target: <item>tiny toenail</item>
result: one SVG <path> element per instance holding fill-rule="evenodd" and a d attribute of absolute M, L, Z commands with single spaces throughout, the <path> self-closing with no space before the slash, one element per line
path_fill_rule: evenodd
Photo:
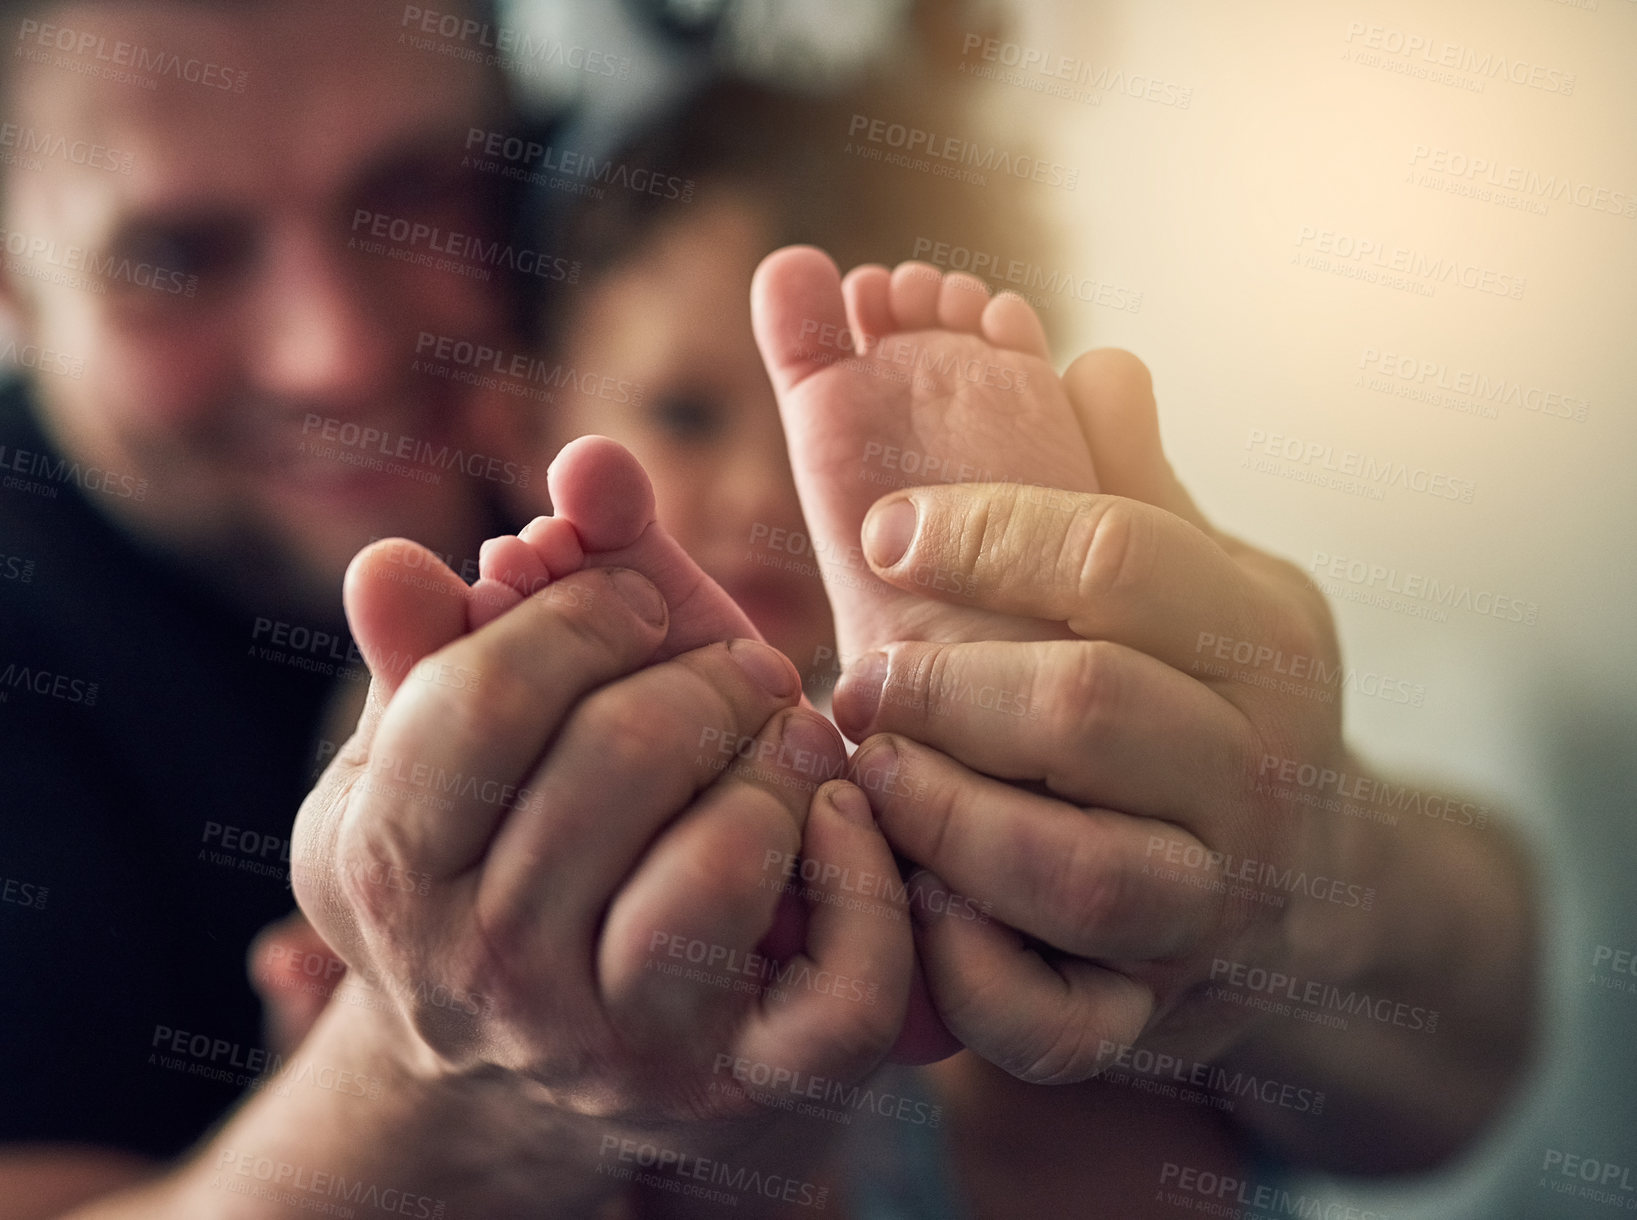
<path fill-rule="evenodd" d="M 897 564 L 909 550 L 915 535 L 919 515 L 913 501 L 904 496 L 872 511 L 866 521 L 863 539 L 867 555 L 876 567 L 888 568 Z"/>
<path fill-rule="evenodd" d="M 784 699 L 794 696 L 799 691 L 799 679 L 791 663 L 779 652 L 767 645 L 751 640 L 734 640 L 729 645 L 729 653 L 751 680 L 775 698 Z"/>
<path fill-rule="evenodd" d="M 658 626 L 666 622 L 667 608 L 662 596 L 652 582 L 638 572 L 628 569 L 616 569 L 609 574 L 610 582 L 618 594 L 638 615 L 651 624 Z"/>

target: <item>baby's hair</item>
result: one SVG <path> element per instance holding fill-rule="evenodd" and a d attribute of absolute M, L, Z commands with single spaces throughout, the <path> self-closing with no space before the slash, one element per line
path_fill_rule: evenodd
<path fill-rule="evenodd" d="M 580 263 L 582 283 L 593 281 L 638 251 L 659 230 L 686 219 L 699 200 L 727 189 L 754 200 L 769 215 L 775 246 L 804 242 L 824 248 L 844 270 L 863 262 L 894 264 L 914 257 L 932 261 L 939 247 L 993 254 L 1001 266 L 1049 267 L 1054 258 L 1034 205 L 1040 186 L 990 172 L 984 185 L 954 181 L 926 171 L 870 159 L 877 147 L 854 133 L 860 122 L 880 119 L 937 134 L 971 136 L 972 123 L 957 104 L 933 104 L 881 85 L 841 96 L 815 97 L 739 82 L 717 82 L 704 87 L 609 156 L 611 172 L 623 181 L 664 183 L 652 191 L 603 186 L 601 199 L 577 198 L 548 212 L 544 247 Z M 542 333 L 548 344 L 560 339 L 579 292 L 554 293 L 543 302 Z M 981 276 L 995 289 L 1007 286 L 1002 278 Z"/>

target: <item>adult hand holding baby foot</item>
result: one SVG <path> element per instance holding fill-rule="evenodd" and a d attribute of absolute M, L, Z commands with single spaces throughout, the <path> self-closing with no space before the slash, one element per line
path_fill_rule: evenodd
<path fill-rule="evenodd" d="M 1202 685 L 1169 667 L 1185 664 L 1189 630 L 1208 626 L 1240 639 L 1266 636 L 1221 560 L 1209 598 L 1190 601 L 1194 572 L 1215 558 L 1209 539 L 1170 514 L 1097 493 L 1092 453 L 1063 387 L 1049 366 L 1039 321 L 1020 297 L 990 297 L 980 282 L 919 264 L 855 269 L 844 281 L 823 252 L 798 246 L 765 259 L 752 286 L 757 337 L 780 400 L 796 481 L 837 621 L 839 652 L 851 665 L 836 694 L 837 723 L 856 740 L 896 727 L 906 737 L 866 740 L 853 763 L 897 849 L 991 909 L 1008 927 L 952 917 L 932 926 L 961 926 L 963 953 L 934 955 L 946 937 L 923 936 L 923 965 L 939 1015 L 958 1039 L 1021 1078 L 1045 1082 L 1085 1080 L 1104 1066 L 1099 1048 L 1132 1043 L 1196 982 L 1186 970 L 1152 965 L 1202 946 L 1223 905 L 1201 866 L 1197 884 L 1134 884 L 1154 843 L 1161 858 L 1206 850 L 1186 826 L 1161 824 L 1216 779 L 1216 768 L 1251 737 Z M 900 472 L 982 472 L 1002 493 L 931 540 L 913 517 L 926 488 L 874 505 L 888 453 L 900 484 L 921 481 Z M 1257 859 L 1284 861 L 1290 853 L 1288 822 L 1258 826 Z M 1219 951 L 1257 928 L 1266 911 L 1238 905 Z M 1058 969 L 1023 949 L 1023 931 L 1076 958 Z M 1136 549 L 1167 528 L 1165 563 L 1142 567 Z M 922 885 L 912 910 L 948 909 L 948 893 Z M 1169 766 L 1168 751 L 1197 762 L 1200 736 L 1221 747 L 1192 768 Z M 1110 774 L 1102 759 L 1141 756 L 1156 765 Z M 1145 680 L 1152 690 L 1132 708 L 1109 703 Z M 1010 715 L 1032 701 L 1059 713 L 1044 721 Z M 1063 814 L 1061 800 L 1133 813 Z M 1005 780 L 1047 781 L 1049 794 L 1024 792 Z M 946 689 L 998 692 L 994 701 L 947 696 Z M 1109 969 L 1091 959 L 1136 964 L 1135 973 Z M 1039 555 L 1052 557 L 1043 586 Z M 1072 490 L 1042 494 L 1032 483 Z"/>
<path fill-rule="evenodd" d="M 1360 775 L 1341 740 L 1339 647 L 1327 605 L 1297 569 L 1213 529 L 1165 463 L 1147 369 L 1125 352 L 1089 353 L 1058 384 L 1030 338 L 1022 303 L 925 268 L 855 270 L 844 287 L 819 252 L 792 248 L 769 257 L 756 277 L 758 339 L 780 398 L 804 510 L 829 564 L 824 571 L 848 668 L 835 694 L 837 723 L 858 741 L 853 774 L 895 777 L 865 786 L 894 849 L 924 868 L 912 885 L 919 962 L 941 1019 L 966 1046 L 1025 1081 L 1082 1081 L 1142 1050 L 1167 1054 L 1192 1077 L 1227 1063 L 1329 1098 L 1322 1117 L 1242 1097 L 1235 1119 L 1293 1158 L 1367 1170 L 1430 1164 L 1460 1145 L 1509 1092 L 1529 1036 L 1530 918 L 1521 853 L 1499 829 L 1421 820 L 1396 832 L 1316 806 L 1271 777 Z M 914 353 L 905 364 L 1027 370 L 1025 391 L 1004 395 L 957 374 L 893 392 L 882 335 L 897 329 Z M 891 446 L 919 452 L 933 477 L 898 481 L 963 485 L 919 486 L 881 498 L 868 458 Z M 1366 1013 L 1340 1038 L 1324 1007 L 1336 997 Z M 1441 966 L 1478 942 L 1486 948 L 1459 974 Z M 986 323 L 1007 316 L 1005 339 Z"/>
<path fill-rule="evenodd" d="M 375 679 L 361 723 L 304 805 L 296 827 L 293 876 L 298 899 L 320 935 L 348 965 L 348 978 L 310 1036 L 306 1053 L 356 1059 L 358 1045 L 426 1109 L 455 1110 L 479 1137 L 472 1155 L 495 1168 L 491 1214 L 513 1214 L 509 1192 L 584 1200 L 622 1180 L 608 1173 L 610 1141 L 635 1140 L 678 1158 L 732 1153 L 765 1172 L 813 1168 L 823 1140 L 766 1144 L 770 1114 L 723 1064 L 837 1080 L 858 1080 L 884 1057 L 901 1022 L 913 951 L 902 901 L 834 903 L 828 876 L 890 870 L 892 858 L 863 797 L 845 779 L 840 737 L 815 712 L 795 706 L 801 689 L 794 667 L 763 643 L 722 640 L 739 622 L 697 572 L 663 571 L 664 542 L 604 528 L 631 506 L 604 499 L 572 522 L 578 553 L 548 532 L 539 562 L 569 567 L 501 613 L 411 542 L 379 542 L 353 562 L 346 588 L 349 619 Z M 805 929 L 779 927 L 784 872 L 766 863 L 803 855 L 832 869 L 808 888 Z M 629 457 L 592 447 L 558 472 L 568 503 L 587 470 L 618 474 Z M 678 627 L 717 635 L 719 642 L 682 651 Z M 618 547 L 647 573 L 598 565 Z M 663 594 L 698 612 L 693 625 L 677 623 Z"/>
<path fill-rule="evenodd" d="M 914 489 L 875 505 L 863 530 L 865 556 L 886 582 L 913 589 L 917 567 L 958 572 L 942 599 L 1007 615 L 1064 623 L 1077 638 L 1031 642 L 894 642 L 853 664 L 835 694 L 839 724 L 864 743 L 854 765 L 894 770 L 902 778 L 875 799 L 881 821 L 898 850 L 929 870 L 914 908 L 926 930 L 920 943 L 941 1015 L 961 1039 L 1021 1078 L 1055 1083 L 1089 1078 L 1138 1041 L 1204 1062 L 1218 1057 L 1257 1011 L 1209 1001 L 1212 963 L 1222 959 L 1300 975 L 1307 942 L 1336 943 L 1329 911 L 1252 878 L 1308 870 L 1350 882 L 1361 864 L 1334 833 L 1340 819 L 1310 819 L 1258 793 L 1259 762 L 1270 755 L 1340 768 L 1340 722 L 1336 695 L 1319 675 L 1338 673 L 1338 653 L 1323 605 L 1297 574 L 1243 547 L 1231 553 L 1176 488 L 1164 507 L 1125 495 L 1087 495 L 992 483 L 987 486 Z M 944 885 L 987 904 L 996 922 L 940 918 Z M 1155 475 L 1104 449 L 1097 464 L 1111 487 Z M 1268 676 L 1302 657 L 1307 681 L 1261 684 L 1256 649 Z M 1250 658 L 1216 676 L 1216 640 Z M 1120 355 L 1101 354 L 1093 361 L 1119 373 Z"/>

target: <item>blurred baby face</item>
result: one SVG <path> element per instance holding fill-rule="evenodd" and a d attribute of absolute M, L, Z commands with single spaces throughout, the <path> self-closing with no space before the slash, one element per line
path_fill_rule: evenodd
<path fill-rule="evenodd" d="M 653 479 L 661 521 L 702 567 L 734 597 L 768 638 L 812 678 L 834 669 L 831 614 L 805 534 L 773 391 L 752 337 L 748 288 L 756 264 L 773 247 L 773 233 L 756 206 L 724 191 L 681 206 L 616 268 L 590 285 L 556 346 L 565 369 L 573 365 L 580 386 L 610 376 L 642 386 L 626 403 L 572 391 L 548 409 L 551 448 L 591 432 L 617 439 L 634 453 Z"/>

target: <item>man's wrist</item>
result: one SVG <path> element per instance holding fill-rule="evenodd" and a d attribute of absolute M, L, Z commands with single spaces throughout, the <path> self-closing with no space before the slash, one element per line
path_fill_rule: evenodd
<path fill-rule="evenodd" d="M 542 1089 L 496 1067 L 450 1070 L 417 1038 L 394 1006 L 355 980 L 339 989 L 311 1034 L 183 1171 L 177 1184 L 188 1205 L 178 1215 L 255 1217 L 304 1213 L 326 1201 L 370 1211 L 417 1216 L 599 1216 L 624 1189 L 619 1181 L 596 1172 L 599 1122 L 565 1113 L 545 1101 Z"/>

